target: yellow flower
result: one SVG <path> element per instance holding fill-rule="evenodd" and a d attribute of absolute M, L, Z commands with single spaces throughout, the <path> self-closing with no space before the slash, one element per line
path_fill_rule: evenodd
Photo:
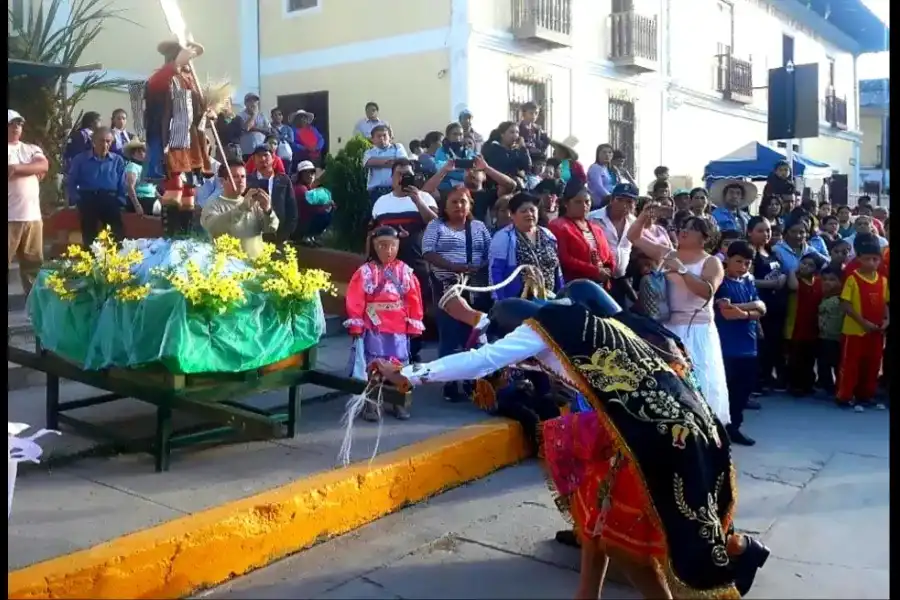
<path fill-rule="evenodd" d="M 308 301 L 314 298 L 319 292 L 336 293 L 336 289 L 331 282 L 330 275 L 325 271 L 313 269 L 309 270 L 299 270 L 296 250 L 290 246 L 286 246 L 282 252 L 283 256 L 279 259 L 268 261 L 260 275 L 262 291 L 279 301 L 289 303 L 295 301 Z"/>
<path fill-rule="evenodd" d="M 264 268 L 270 264 L 276 251 L 275 245 L 268 243 L 264 243 L 261 253 L 253 260 L 253 266 L 257 268 Z"/>
<path fill-rule="evenodd" d="M 245 302 L 245 294 L 241 283 L 253 275 L 252 271 L 241 272 L 225 275 L 225 269 L 229 256 L 228 252 L 232 252 L 235 248 L 227 245 L 216 247 L 212 265 L 205 274 L 194 260 L 190 260 L 185 264 L 185 274 L 173 273 L 165 275 L 174 289 L 183 295 L 186 301 L 192 308 L 207 311 L 213 314 L 222 314 L 232 307 Z"/>
<path fill-rule="evenodd" d="M 54 273 L 47 280 L 47 287 L 62 299 L 67 300 L 74 298 L 76 289 L 92 288 L 100 290 L 102 294 L 119 298 L 139 299 L 145 286 L 138 286 L 132 270 L 143 262 L 143 254 L 137 249 L 121 254 L 108 226 L 98 234 L 94 246 L 96 254 L 77 245 L 70 245 L 62 256 Z"/>
<path fill-rule="evenodd" d="M 233 258 L 241 260 L 246 260 L 247 256 L 242 247 L 239 239 L 228 235 L 216 237 L 213 242 L 214 251 L 217 256 L 221 256 L 225 258 Z"/>
<path fill-rule="evenodd" d="M 148 284 L 137 286 L 133 285 L 122 287 L 116 291 L 116 298 L 125 302 L 132 302 L 141 301 L 149 295 L 151 288 L 152 287 Z"/>
<path fill-rule="evenodd" d="M 45 285 L 62 300 L 70 300 L 74 298 L 74 292 L 66 286 L 66 281 L 57 273 L 51 273 L 45 280 Z"/>

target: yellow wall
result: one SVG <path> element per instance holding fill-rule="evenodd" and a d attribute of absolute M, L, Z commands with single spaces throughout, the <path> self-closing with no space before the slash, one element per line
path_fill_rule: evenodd
<path fill-rule="evenodd" d="M 162 64 L 162 58 L 156 51 L 157 44 L 171 35 L 158 2 L 147 0 L 116 0 L 110 4 L 117 17 L 106 20 L 99 35 L 83 52 L 79 61 L 82 65 L 100 63 L 111 78 L 144 79 Z M 240 0 L 192 0 L 180 3 L 184 18 L 196 40 L 205 46 L 205 54 L 194 62 L 200 82 L 228 80 L 237 88 L 241 87 L 240 74 L 241 55 L 239 21 L 235 18 L 222 19 L 213 17 L 219 13 L 237 15 Z M 115 108 L 122 108 L 132 113 L 128 93 L 102 92 L 91 92 L 76 109 L 74 117 L 81 111 L 93 110 L 100 113 L 105 123 Z M 82 76 L 76 75 L 70 80 L 77 84 Z M 8 0 L 8 8 L 13 1 Z"/>
<path fill-rule="evenodd" d="M 262 82 L 263 106 L 274 106 L 278 96 L 323 91 L 329 91 L 330 149 L 335 152 L 348 139 L 357 121 L 364 116 L 363 108 L 367 101 L 376 99 L 380 106 L 380 116 L 390 123 L 397 141 L 405 145 L 412 139 L 420 139 L 429 131 L 435 129 L 443 130 L 450 113 L 449 79 L 445 74 L 450 59 L 446 50 L 403 57 L 403 68 L 398 68 L 397 61 L 370 61 L 263 77 Z"/>
<path fill-rule="evenodd" d="M 861 120 L 861 129 L 863 133 L 863 138 L 860 155 L 860 166 L 864 168 L 869 167 L 875 167 L 879 166 L 880 153 L 878 147 L 882 145 L 883 131 L 883 126 L 882 115 L 879 110 L 876 114 L 869 113 L 864 109 L 862 109 Z"/>
<path fill-rule="evenodd" d="M 96 91 L 88 94 L 84 100 L 76 106 L 72 116 L 73 120 L 77 120 L 81 111 L 94 111 L 100 113 L 101 117 L 101 124 L 109 126 L 112 113 L 115 109 L 121 108 L 127 111 L 129 118 L 127 129 L 130 131 L 135 131 L 132 118 L 132 110 L 128 93 L 123 92 L 101 91 Z"/>
<path fill-rule="evenodd" d="M 260 29 L 260 41 L 262 58 L 269 58 L 346 44 L 402 35 L 449 26 L 451 0 L 393 0 L 381 3 L 370 0 L 320 0 L 320 8 L 305 12 L 284 15 L 284 0 L 260 0 L 260 14 L 264 16 Z"/>
<path fill-rule="evenodd" d="M 111 5 L 120 13 L 121 19 L 107 21 L 101 34 L 85 51 L 82 57 L 82 63 L 100 62 L 108 70 L 146 76 L 162 64 L 162 58 L 156 51 L 157 44 L 170 36 L 168 27 L 158 3 L 146 0 L 115 0 Z M 201 82 L 209 78 L 217 80 L 228 78 L 235 85 L 240 87 L 240 35 L 238 18 L 238 0 L 192 0 L 180 4 L 185 21 L 189 26 L 194 38 L 205 46 L 206 54 L 196 60 L 195 66 Z M 231 18 L 217 18 L 217 15 L 231 15 Z"/>
<path fill-rule="evenodd" d="M 850 163 L 853 157 L 853 141 L 821 135 L 816 138 L 804 139 L 802 145 L 803 154 L 828 164 L 832 169 L 844 174 L 853 174 L 854 168 Z"/>

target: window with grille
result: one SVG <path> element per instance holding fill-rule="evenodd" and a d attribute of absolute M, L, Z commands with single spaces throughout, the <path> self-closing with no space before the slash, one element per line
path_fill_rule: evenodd
<path fill-rule="evenodd" d="M 550 114 L 550 83 L 549 79 L 527 74 L 509 74 L 508 81 L 508 97 L 509 117 L 510 121 L 517 122 L 521 119 L 521 108 L 528 102 L 533 102 L 541 109 L 536 123 L 549 135 Z"/>
<path fill-rule="evenodd" d="M 634 102 L 618 98 L 609 98 L 609 114 L 608 118 L 609 128 L 609 143 L 616 150 L 623 152 L 625 156 L 625 169 L 635 177 L 635 136 L 636 124 L 635 120 L 636 114 Z"/>
<path fill-rule="evenodd" d="M 287 0 L 287 12 L 297 12 L 314 8 L 317 8 L 320 0 Z"/>

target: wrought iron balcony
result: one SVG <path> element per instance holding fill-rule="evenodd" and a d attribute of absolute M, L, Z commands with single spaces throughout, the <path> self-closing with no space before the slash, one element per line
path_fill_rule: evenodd
<path fill-rule="evenodd" d="M 835 129 L 844 130 L 848 130 L 847 115 L 847 99 L 839 97 L 833 93 L 825 97 L 825 117 L 827 122 Z"/>
<path fill-rule="evenodd" d="M 659 55 L 658 22 L 657 16 L 648 16 L 640 14 L 633 10 L 614 12 L 610 14 L 610 49 L 609 58 L 616 66 L 638 72 L 644 72 L 657 71 L 659 67 Z"/>
<path fill-rule="evenodd" d="M 742 60 L 728 54 L 717 55 L 716 88 L 722 94 L 724 98 L 742 104 L 751 104 L 753 99 L 752 62 Z"/>
<path fill-rule="evenodd" d="M 572 0 L 512 0 L 512 31 L 515 37 L 523 40 L 536 41 L 543 44 L 556 47 L 570 47 L 572 43 Z"/>

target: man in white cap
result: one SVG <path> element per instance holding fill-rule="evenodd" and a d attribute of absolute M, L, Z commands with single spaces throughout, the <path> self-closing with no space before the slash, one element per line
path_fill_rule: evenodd
<path fill-rule="evenodd" d="M 39 181 L 48 173 L 49 163 L 40 147 L 21 141 L 25 120 L 16 110 L 8 109 L 8 254 L 7 271 L 15 256 L 18 260 L 23 289 L 26 296 L 30 292 L 43 259 L 42 219 L 39 196 L 40 192 Z"/>

